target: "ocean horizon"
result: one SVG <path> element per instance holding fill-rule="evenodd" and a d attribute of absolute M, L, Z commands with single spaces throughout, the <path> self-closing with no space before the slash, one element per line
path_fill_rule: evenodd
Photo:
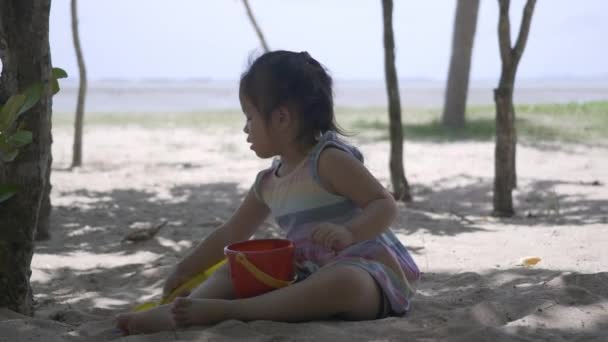
<path fill-rule="evenodd" d="M 191 79 L 187 80 L 157 79 L 133 80 L 108 79 L 89 81 L 85 105 L 86 112 L 112 112 L 131 113 L 154 112 L 183 112 L 225 110 L 241 110 L 238 98 L 238 80 Z M 564 103 L 608 100 L 608 76 L 593 78 L 550 78 L 517 80 L 514 95 L 515 104 L 548 103 Z M 354 108 L 377 107 L 385 107 L 387 102 L 384 80 L 336 80 L 334 88 L 336 106 Z M 445 81 L 428 79 L 403 79 L 399 81 L 402 108 L 439 108 L 443 106 L 445 87 Z M 72 113 L 75 109 L 79 82 L 73 78 L 61 81 L 61 91 L 53 98 L 53 109 L 55 113 Z M 472 80 L 469 87 L 468 105 L 493 105 L 493 90 L 496 86 L 496 80 Z"/>

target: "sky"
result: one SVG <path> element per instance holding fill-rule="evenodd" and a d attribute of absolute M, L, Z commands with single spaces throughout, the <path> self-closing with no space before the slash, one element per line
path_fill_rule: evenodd
<path fill-rule="evenodd" d="M 114 0 L 94 1 L 78 1 L 80 34 L 89 80 L 197 79 L 236 80 L 244 70 L 251 55 L 260 49 L 260 44 L 248 19 L 241 0 Z M 335 78 L 349 80 L 380 80 L 384 77 L 381 0 L 250 0 L 250 4 L 271 48 L 301 51 L 307 51 L 327 67 Z M 530 36 L 518 70 L 518 79 L 608 79 L 608 0 L 538 0 L 532 22 Z M 448 69 L 456 0 L 395 0 L 393 16 L 396 48 L 396 65 L 400 79 L 445 80 Z M 471 76 L 472 80 L 496 80 L 500 72 L 497 31 L 498 5 L 496 0 L 481 0 L 472 64 Z M 70 0 L 52 0 L 50 34 L 53 64 L 66 70 L 74 78 L 78 73 L 71 32 Z M 512 41 L 516 37 L 525 0 L 513 0 L 511 6 Z"/>

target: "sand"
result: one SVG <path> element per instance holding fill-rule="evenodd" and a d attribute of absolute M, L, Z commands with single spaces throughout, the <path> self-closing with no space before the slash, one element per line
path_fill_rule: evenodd
<path fill-rule="evenodd" d="M 177 260 L 232 213 L 259 170 L 269 163 L 255 158 L 244 143 L 244 135 L 222 130 L 205 132 L 182 129 L 144 129 L 136 127 L 87 127 L 84 152 L 85 166 L 73 171 L 67 170 L 71 156 L 71 131 L 56 129 L 54 142 L 52 240 L 38 243 L 32 265 L 32 283 L 37 309 L 34 319 L 0 309 L 0 341 L 320 341 L 541 341 L 608 341 L 608 184 L 608 147 L 599 145 L 519 144 L 518 151 L 519 188 L 514 192 L 517 216 L 505 220 L 490 216 L 493 172 L 493 142 L 426 143 L 406 141 L 405 168 L 416 202 L 399 205 L 399 216 L 392 229 L 411 250 L 424 275 L 409 315 L 364 322 L 319 321 L 295 324 L 263 321 L 250 322 L 228 321 L 216 325 L 140 336 L 121 337 L 111 331 L 113 314 L 130 310 L 135 304 L 158 298 L 163 280 Z M 355 138 L 367 158 L 367 165 L 383 184 L 388 184 L 388 143 L 368 137 Z M 168 222 L 154 238 L 134 244 L 123 239 L 134 228 Z M 279 233 L 275 225 L 269 221 L 257 237 L 275 236 Z M 543 260 L 531 267 L 520 266 L 521 257 L 538 256 Z"/>

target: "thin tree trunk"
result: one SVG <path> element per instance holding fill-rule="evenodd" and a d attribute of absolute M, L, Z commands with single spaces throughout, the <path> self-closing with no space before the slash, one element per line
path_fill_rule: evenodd
<path fill-rule="evenodd" d="M 86 68 L 79 38 L 77 4 L 77 0 L 71 0 L 71 8 L 72 28 L 73 42 L 77 58 L 79 70 L 79 88 L 75 119 L 74 132 L 73 155 L 71 168 L 82 166 L 82 148 L 83 132 L 84 110 L 87 85 Z"/>
<path fill-rule="evenodd" d="M 51 141 L 51 93 L 49 85 L 52 70 L 48 35 L 49 23 L 50 0 L 0 0 L 0 57 L 3 63 L 3 69 L 0 78 L 0 102 L 4 102 L 9 96 L 21 91 L 33 83 L 42 81 L 46 86 L 39 102 L 21 117 L 23 128 L 32 132 L 33 136 L 32 143 L 24 147 L 14 161 L 9 163 L 0 163 L 0 183 L 14 184 L 20 187 L 16 195 L 4 202 L 0 206 L 0 306 L 28 315 L 33 315 L 32 296 L 29 280 L 31 273 L 30 265 L 33 253 L 35 231 L 38 225 L 39 213 L 47 178 L 47 169 L 49 164 Z"/>
<path fill-rule="evenodd" d="M 452 128 L 460 128 L 464 126 L 470 73 L 471 59 L 476 28 L 479 5 L 479 0 L 458 0 L 457 5 L 453 31 L 452 52 L 449 70 L 442 121 L 444 126 Z"/>
<path fill-rule="evenodd" d="M 391 142 L 390 161 L 389 165 L 394 192 L 394 196 L 397 200 L 406 201 L 412 201 L 409 185 L 406 179 L 403 164 L 403 137 L 399 88 L 396 68 L 395 65 L 394 40 L 392 21 L 393 4 L 392 0 L 382 0 L 384 31 L 383 39 L 384 43 L 385 67 L 385 72 L 389 111 L 390 138 Z"/>
<path fill-rule="evenodd" d="M 496 132 L 495 155 L 495 170 L 494 193 L 493 201 L 495 214 L 502 216 L 511 216 L 514 214 L 512 197 L 512 180 L 515 176 L 513 174 L 515 159 L 511 157 L 515 154 L 516 140 L 514 122 L 514 112 L 512 102 L 512 89 L 499 87 L 494 90 L 494 95 L 496 110 Z"/>
<path fill-rule="evenodd" d="M 524 10 L 517 40 L 513 49 L 511 45 L 509 13 L 510 0 L 499 0 L 500 9 L 498 30 L 500 53 L 502 64 L 501 75 L 498 86 L 494 91 L 494 97 L 496 105 L 496 131 L 494 192 L 493 197 L 494 213 L 499 216 L 512 216 L 514 213 L 512 197 L 512 191 L 516 186 L 517 182 L 516 171 L 516 144 L 517 138 L 515 124 L 515 114 L 513 102 L 513 92 L 517 68 L 526 44 L 536 0 L 527 0 Z"/>
<path fill-rule="evenodd" d="M 271 50 L 270 49 L 260 28 L 257 22 L 249 4 L 248 0 L 243 0 L 243 3 L 246 9 L 247 14 L 250 21 L 254 28 L 262 46 L 265 52 L 269 52 Z"/>

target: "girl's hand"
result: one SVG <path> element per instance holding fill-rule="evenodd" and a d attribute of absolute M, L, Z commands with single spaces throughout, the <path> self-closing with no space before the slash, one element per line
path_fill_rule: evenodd
<path fill-rule="evenodd" d="M 311 231 L 311 238 L 314 242 L 334 251 L 340 251 L 351 245 L 355 242 L 353 234 L 346 226 L 330 223 L 321 223 Z"/>

